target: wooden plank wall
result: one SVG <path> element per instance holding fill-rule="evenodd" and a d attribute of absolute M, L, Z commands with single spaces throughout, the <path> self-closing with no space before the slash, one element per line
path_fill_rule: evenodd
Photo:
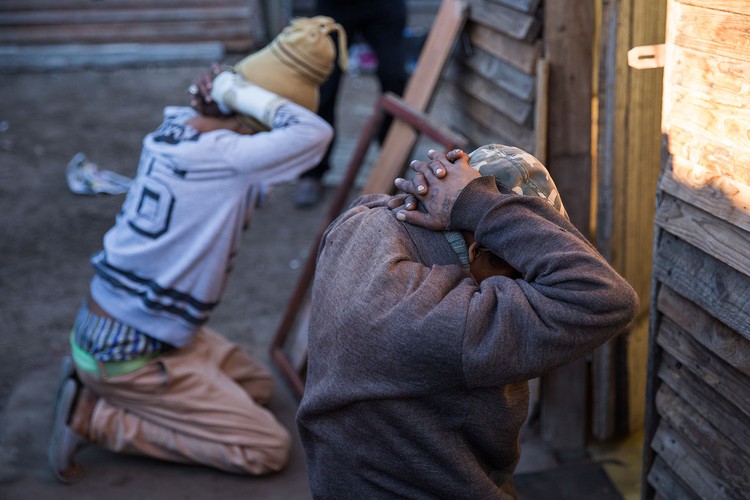
<path fill-rule="evenodd" d="M 519 147 L 533 153 L 547 165 L 555 178 L 573 223 L 585 234 L 589 233 L 591 194 L 591 115 L 594 26 L 593 2 L 557 0 L 469 0 L 469 18 L 461 41 L 443 76 L 430 114 L 467 137 L 473 147 L 489 143 L 503 143 Z M 539 405 L 542 437 L 560 454 L 574 459 L 584 453 L 588 431 L 588 366 L 586 360 L 580 360 L 540 379 Z"/>
<path fill-rule="evenodd" d="M 214 0 L 207 2 L 200 0 L 161 0 L 157 2 L 145 0 L 4 0 L 0 4 L 0 45 L 120 44 L 125 43 L 149 44 L 174 43 L 223 42 L 226 51 L 246 51 L 265 43 L 265 27 L 260 0 Z"/>
<path fill-rule="evenodd" d="M 546 0 L 544 4 L 543 48 L 545 61 L 549 71 L 549 88 L 538 92 L 537 107 L 548 101 L 548 137 L 542 136 L 541 121 L 537 125 L 537 137 L 546 139 L 546 164 L 555 180 L 572 223 L 586 236 L 590 236 L 590 218 L 592 198 L 592 137 L 593 60 L 595 40 L 595 9 L 593 0 Z M 573 460 L 585 457 L 590 423 L 588 403 L 590 382 L 588 360 L 583 358 L 541 377 L 540 431 L 542 436 L 560 458 Z M 538 74 L 538 88 L 541 81 Z"/>
<path fill-rule="evenodd" d="M 750 488 L 750 300 L 750 170 L 750 114 L 747 107 L 747 84 L 750 73 L 750 3 L 737 0 L 669 0 L 663 124 L 665 154 L 657 200 L 650 343 L 648 400 L 644 454 L 643 498 L 746 498 Z"/>
<path fill-rule="evenodd" d="M 540 0 L 469 0 L 469 18 L 455 55 L 444 72 L 431 114 L 466 136 L 471 142 L 472 147 L 498 142 L 516 146 L 531 152 L 537 152 L 534 121 L 537 64 L 541 54 L 540 35 L 541 31 Z"/>

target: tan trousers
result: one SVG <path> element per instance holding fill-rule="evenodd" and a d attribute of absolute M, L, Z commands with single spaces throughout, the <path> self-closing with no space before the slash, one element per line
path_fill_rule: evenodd
<path fill-rule="evenodd" d="M 263 405 L 269 401 L 273 391 L 273 379 L 268 371 L 219 334 L 203 327 L 190 346 L 172 351 L 155 359 L 134 372 L 115 377 L 99 376 L 78 370 L 82 383 L 100 397 L 92 414 L 88 439 L 111 451 L 144 455 L 174 462 L 202 464 L 235 473 L 264 474 L 282 469 L 287 463 L 291 441 L 289 433 Z"/>

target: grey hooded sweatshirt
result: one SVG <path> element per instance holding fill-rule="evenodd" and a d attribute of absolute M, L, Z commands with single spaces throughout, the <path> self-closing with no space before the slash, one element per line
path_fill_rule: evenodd
<path fill-rule="evenodd" d="M 450 229 L 473 231 L 478 242 L 519 270 L 524 278 L 491 277 L 478 284 L 462 265 L 442 234 L 399 222 L 385 204 L 388 196 L 363 197 L 328 227 L 319 249 L 309 330 L 309 360 L 305 391 L 296 419 L 305 450 L 311 489 L 315 499 L 435 498 L 466 499 L 515 498 L 512 474 L 519 458 L 519 432 L 528 412 L 528 381 L 585 355 L 626 327 L 636 313 L 639 300 L 631 287 L 554 207 L 544 199 L 513 194 L 488 176 L 473 180 L 461 193 L 451 212 Z"/>

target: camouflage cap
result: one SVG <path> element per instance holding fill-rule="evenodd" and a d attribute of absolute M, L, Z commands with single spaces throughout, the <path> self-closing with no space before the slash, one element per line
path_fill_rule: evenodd
<path fill-rule="evenodd" d="M 509 189 L 521 195 L 537 196 L 545 199 L 555 207 L 565 218 L 569 219 L 557 189 L 546 168 L 535 157 L 519 148 L 497 144 L 491 144 L 480 147 L 469 154 L 469 164 L 483 176 L 493 175 L 495 179 Z M 444 231 L 444 235 L 459 258 L 463 267 L 469 269 L 468 250 L 461 233 L 456 231 Z"/>
<path fill-rule="evenodd" d="M 557 189 L 546 168 L 535 157 L 519 148 L 497 144 L 490 144 L 481 147 L 469 154 L 469 164 L 483 176 L 492 175 L 502 184 L 509 189 L 519 194 L 542 197 L 548 201 L 567 219 L 569 219 Z"/>

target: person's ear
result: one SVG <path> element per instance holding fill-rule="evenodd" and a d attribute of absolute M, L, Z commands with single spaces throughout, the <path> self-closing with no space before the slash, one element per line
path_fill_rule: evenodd
<path fill-rule="evenodd" d="M 473 263 L 478 256 L 480 252 L 481 248 L 478 242 L 474 241 L 469 245 L 468 249 L 468 253 L 469 263 Z"/>

